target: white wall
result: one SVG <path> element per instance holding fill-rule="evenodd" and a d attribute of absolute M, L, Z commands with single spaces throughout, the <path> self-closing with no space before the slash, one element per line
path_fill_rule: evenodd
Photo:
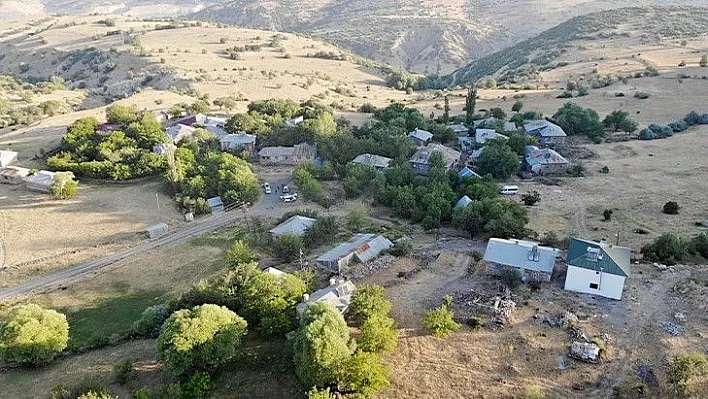
<path fill-rule="evenodd" d="M 623 290 L 625 277 L 607 273 L 599 273 L 591 270 L 568 265 L 564 289 L 566 290 L 602 296 L 618 300 L 621 299 Z M 595 289 L 590 288 L 590 283 L 598 284 L 599 288 Z"/>

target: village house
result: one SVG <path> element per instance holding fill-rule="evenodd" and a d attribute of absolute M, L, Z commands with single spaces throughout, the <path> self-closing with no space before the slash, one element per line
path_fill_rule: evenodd
<path fill-rule="evenodd" d="M 393 243 L 381 235 L 373 234 L 357 234 L 350 240 L 337 246 L 316 259 L 316 265 L 325 269 L 333 273 L 342 273 L 353 260 L 359 263 L 365 263 L 374 258 L 380 255 L 381 252 L 393 246 Z"/>
<path fill-rule="evenodd" d="M 525 150 L 524 165 L 524 169 L 537 175 L 564 174 L 566 173 L 570 165 L 569 161 L 552 149 L 548 148 L 540 149 L 534 146 L 527 146 Z"/>
<path fill-rule="evenodd" d="M 460 183 L 463 179 L 468 178 L 481 178 L 481 176 L 468 167 L 465 167 L 459 171 L 458 174 L 458 180 Z"/>
<path fill-rule="evenodd" d="M 420 174 L 427 176 L 430 169 L 429 160 L 431 155 L 435 152 L 441 152 L 446 169 L 452 169 L 461 157 L 461 153 L 455 150 L 437 143 L 433 143 L 425 147 L 420 148 L 409 160 L 415 170 Z"/>
<path fill-rule="evenodd" d="M 331 305 L 342 314 L 346 312 L 352 299 L 352 296 L 356 289 L 356 287 L 351 281 L 340 278 L 331 278 L 329 286 L 309 294 L 303 295 L 303 301 L 296 306 L 296 312 L 298 320 L 309 304 L 323 302 Z"/>
<path fill-rule="evenodd" d="M 4 184 L 17 185 L 24 183 L 24 178 L 29 176 L 30 169 L 14 166 L 6 166 L 0 170 L 0 183 Z"/>
<path fill-rule="evenodd" d="M 360 154 L 351 162 L 358 165 L 364 165 L 373 167 L 380 170 L 388 168 L 392 160 L 393 159 L 377 155 L 369 154 Z"/>
<path fill-rule="evenodd" d="M 269 164 L 298 165 L 307 162 L 314 161 L 317 153 L 315 145 L 311 145 L 307 143 L 302 143 L 291 147 L 263 147 L 258 153 L 259 162 L 263 164 Z"/>
<path fill-rule="evenodd" d="M 464 125 L 462 124 L 451 124 L 447 126 L 459 137 L 468 136 L 470 131 L 470 129 Z"/>
<path fill-rule="evenodd" d="M 523 282 L 546 282 L 550 281 L 555 265 L 555 260 L 558 254 L 558 249 L 541 246 L 538 243 L 513 239 L 505 240 L 507 239 L 491 238 L 489 241 L 483 258 L 487 265 L 488 271 L 493 274 L 498 275 L 505 269 L 510 268 L 517 269 L 520 273 L 520 277 Z"/>
<path fill-rule="evenodd" d="M 256 137 L 255 135 L 247 134 L 242 132 L 235 134 L 226 134 L 220 138 L 220 145 L 222 151 L 236 151 L 234 150 L 245 151 L 252 153 L 255 149 Z"/>
<path fill-rule="evenodd" d="M 565 142 L 566 135 L 561 127 L 547 120 L 536 120 L 532 121 L 526 121 L 523 128 L 525 133 L 530 136 L 537 138 L 541 146 L 549 146 L 551 147 L 564 144 Z"/>
<path fill-rule="evenodd" d="M 481 119 L 473 121 L 473 125 L 475 129 L 479 128 L 483 128 L 487 127 L 488 128 L 493 126 L 497 123 L 497 119 L 493 117 L 489 117 L 487 118 Z"/>
<path fill-rule="evenodd" d="M 28 175 L 23 179 L 28 190 L 46 193 L 51 193 L 51 189 L 54 183 L 55 172 L 46 171 L 42 170 L 32 175 Z"/>
<path fill-rule="evenodd" d="M 621 300 L 625 280 L 629 275 L 631 248 L 615 246 L 606 242 L 597 242 L 575 238 L 571 238 L 566 262 L 567 270 L 564 289 L 567 290 Z"/>
<path fill-rule="evenodd" d="M 18 155 L 18 153 L 14 151 L 4 151 L 0 150 L 0 168 L 4 168 L 8 166 L 17 161 Z"/>
<path fill-rule="evenodd" d="M 187 125 L 179 124 L 171 126 L 166 129 L 166 133 L 172 140 L 174 144 L 178 144 L 182 141 L 191 137 L 197 129 L 191 126 Z"/>
<path fill-rule="evenodd" d="M 508 137 L 498 133 L 493 129 L 476 129 L 475 140 L 476 144 L 485 144 L 489 140 L 494 140 L 499 139 L 504 140 L 508 140 Z"/>
<path fill-rule="evenodd" d="M 416 129 L 408 134 L 409 139 L 413 142 L 414 145 L 419 146 L 423 146 L 427 145 L 429 141 L 433 138 L 433 134 L 431 132 L 416 128 Z"/>
<path fill-rule="evenodd" d="M 302 236 L 308 228 L 310 228 L 316 221 L 316 219 L 306 217 L 298 215 L 294 215 L 285 221 L 274 228 L 270 230 L 271 236 L 274 237 L 279 237 L 285 235 L 289 235 Z"/>

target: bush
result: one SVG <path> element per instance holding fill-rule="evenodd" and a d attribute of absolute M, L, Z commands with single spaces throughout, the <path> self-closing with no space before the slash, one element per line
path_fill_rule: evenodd
<path fill-rule="evenodd" d="M 660 262 L 670 265 L 676 264 L 684 259 L 686 252 L 686 243 L 682 238 L 670 233 L 664 233 L 653 242 L 642 247 L 640 252 L 646 260 Z"/>
<path fill-rule="evenodd" d="M 228 262 L 230 266 L 235 267 L 239 265 L 249 263 L 255 260 L 256 255 L 252 248 L 248 244 L 241 240 L 236 240 L 232 245 L 227 252 L 225 256 L 226 261 Z"/>
<path fill-rule="evenodd" d="M 198 371 L 212 371 L 221 365 L 233 359 L 247 329 L 246 321 L 225 307 L 221 307 L 211 304 L 207 304 L 188 309 L 180 310 L 174 313 L 167 319 L 158 339 L 158 349 L 159 357 L 164 363 L 166 368 L 178 377 Z"/>
<path fill-rule="evenodd" d="M 76 399 L 113 399 L 117 397 L 111 393 L 107 391 L 90 391 L 78 396 L 78 398 Z"/>
<path fill-rule="evenodd" d="M 532 206 L 541 201 L 541 196 L 539 192 L 535 190 L 532 191 L 528 193 L 524 193 L 521 197 L 522 202 L 523 201 L 525 205 L 530 206 Z"/>
<path fill-rule="evenodd" d="M 388 250 L 388 253 L 396 257 L 404 257 L 408 256 L 411 252 L 413 248 L 412 243 L 407 239 L 400 239 L 395 242 L 393 247 Z"/>
<path fill-rule="evenodd" d="M 573 177 L 584 177 L 586 169 L 585 168 L 582 164 L 578 163 L 574 163 L 567 171 L 567 175 L 568 174 Z"/>
<path fill-rule="evenodd" d="M 397 346 L 398 334 L 395 328 L 395 321 L 385 314 L 377 313 L 366 319 L 361 328 L 361 336 L 359 342 L 359 349 L 363 351 L 375 353 L 386 352 L 393 352 Z"/>
<path fill-rule="evenodd" d="M 295 235 L 286 234 L 279 237 L 273 242 L 273 250 L 277 257 L 283 261 L 287 262 L 291 262 L 299 259 L 300 252 L 304 250 L 305 246 L 303 238 Z"/>
<path fill-rule="evenodd" d="M 454 315 L 453 311 L 449 309 L 447 304 L 440 305 L 440 307 L 428 310 L 423 319 L 423 324 L 428 331 L 434 336 L 440 338 L 444 338 L 457 331 L 462 326 L 454 320 Z"/>
<path fill-rule="evenodd" d="M 132 361 L 129 359 L 125 359 L 125 360 L 114 365 L 113 368 L 115 375 L 116 381 L 120 384 L 124 385 L 130 382 L 136 378 L 137 374 Z"/>
<path fill-rule="evenodd" d="M 183 385 L 182 390 L 182 394 L 185 399 L 189 398 L 190 399 L 194 398 L 195 399 L 204 398 L 212 386 L 212 382 L 209 374 L 202 372 L 198 372 L 191 376 L 189 380 Z"/>
<path fill-rule="evenodd" d="M 606 221 L 611 221 L 612 213 L 613 215 L 613 210 L 611 209 L 605 209 L 603 212 L 603 219 Z"/>
<path fill-rule="evenodd" d="M 648 93 L 644 92 L 636 92 L 634 95 L 635 98 L 640 99 L 646 99 L 650 97 L 650 96 Z"/>
<path fill-rule="evenodd" d="M 534 385 L 528 385 L 530 386 L 526 386 L 525 390 L 526 394 L 526 399 L 545 399 L 546 397 L 542 390 L 540 386 Z"/>
<path fill-rule="evenodd" d="M 669 367 L 669 380 L 674 386 L 676 394 L 683 397 L 689 396 L 693 393 L 689 386 L 689 380 L 694 377 L 701 376 L 708 372 L 708 358 L 705 354 L 697 353 L 679 355 L 673 358 Z"/>
<path fill-rule="evenodd" d="M 500 273 L 499 277 L 504 284 L 511 289 L 517 288 L 521 282 L 521 276 L 520 272 L 516 268 L 510 267 L 505 267 Z"/>
<path fill-rule="evenodd" d="M 62 384 L 53 388 L 50 392 L 49 397 L 52 399 L 77 399 L 86 395 L 99 395 L 97 396 L 87 396 L 91 398 L 108 398 L 112 399 L 117 396 L 111 394 L 111 393 L 104 384 L 98 382 L 92 378 L 85 378 L 75 385 L 69 386 Z"/>
<path fill-rule="evenodd" d="M 338 229 L 337 220 L 332 216 L 319 216 L 316 220 L 310 227 L 306 229 L 302 237 L 308 248 L 315 248 L 318 246 L 331 242 L 336 236 Z"/>
<path fill-rule="evenodd" d="M 688 125 L 685 121 L 681 120 L 673 122 L 670 122 L 668 126 L 675 132 L 682 132 L 688 129 Z"/>
<path fill-rule="evenodd" d="M 7 362 L 17 363 L 30 366 L 39 366 L 50 362 L 56 355 L 67 347 L 69 336 L 69 326 L 65 316 L 53 310 L 46 310 L 35 304 L 13 306 L 8 313 L 6 322 L 0 326 L 0 358 Z"/>
<path fill-rule="evenodd" d="M 155 305 L 145 309 L 141 315 L 141 317 L 133 323 L 132 330 L 133 334 L 139 337 L 152 338 L 156 338 L 159 334 L 162 325 L 169 315 L 167 309 L 162 305 Z"/>
<path fill-rule="evenodd" d="M 670 202 L 665 203 L 663 207 L 663 213 L 673 215 L 678 214 L 680 208 L 677 202 L 673 201 L 668 201 Z"/>
<path fill-rule="evenodd" d="M 377 393 L 390 384 L 389 380 L 390 372 L 386 367 L 382 365 L 379 356 L 376 354 L 365 352 L 358 352 L 353 355 L 344 361 L 338 379 L 338 387 L 341 392 L 354 393 L 357 397 L 368 398 L 375 396 Z"/>
<path fill-rule="evenodd" d="M 347 312 L 349 317 L 353 320 L 356 325 L 361 325 L 368 319 L 376 314 L 383 315 L 387 315 L 391 309 L 391 302 L 385 298 L 385 290 L 382 286 L 372 285 L 361 285 L 354 293 Z"/>
<path fill-rule="evenodd" d="M 369 224 L 368 216 L 368 211 L 366 207 L 362 205 L 358 205 L 350 208 L 346 216 L 346 224 L 349 230 L 356 232 L 360 231 Z"/>
<path fill-rule="evenodd" d="M 605 166 L 602 167 L 599 172 L 604 174 L 608 174 L 609 172 L 609 167 L 605 165 Z"/>
<path fill-rule="evenodd" d="M 629 118 L 629 113 L 622 111 L 616 110 L 606 116 L 602 122 L 605 128 L 611 129 L 617 131 L 623 131 L 629 133 L 636 131 L 637 127 L 637 123 Z"/>

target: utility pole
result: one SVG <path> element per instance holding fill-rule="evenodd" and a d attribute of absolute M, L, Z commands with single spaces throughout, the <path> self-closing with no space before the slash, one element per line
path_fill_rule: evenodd
<path fill-rule="evenodd" d="M 620 232 L 620 230 L 618 230 L 616 236 L 616 246 L 619 246 Z"/>
<path fill-rule="evenodd" d="M 156 196 L 157 214 L 157 219 L 159 222 L 160 218 L 160 214 L 159 197 L 159 193 L 156 192 Z"/>

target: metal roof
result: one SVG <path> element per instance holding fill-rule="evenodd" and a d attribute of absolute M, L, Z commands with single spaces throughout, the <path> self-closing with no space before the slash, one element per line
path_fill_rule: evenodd
<path fill-rule="evenodd" d="M 476 129 L 475 139 L 476 143 L 480 144 L 484 144 L 487 140 L 498 139 L 508 140 L 508 137 L 498 133 L 492 129 Z"/>
<path fill-rule="evenodd" d="M 525 157 L 526 163 L 532 166 L 534 165 L 549 164 L 568 164 L 569 162 L 565 158 L 555 151 L 547 148 L 543 149 L 538 149 L 532 150 L 527 147 L 527 151 L 531 150 Z"/>
<path fill-rule="evenodd" d="M 452 124 L 447 126 L 454 132 L 457 134 L 464 133 L 468 133 L 470 129 L 466 126 L 462 124 Z"/>
<path fill-rule="evenodd" d="M 214 197 L 207 199 L 207 202 L 210 207 L 212 207 L 223 206 L 223 202 L 220 196 L 216 196 L 218 197 Z"/>
<path fill-rule="evenodd" d="M 503 130 L 506 132 L 511 132 L 518 131 L 518 129 L 515 122 L 504 122 Z"/>
<path fill-rule="evenodd" d="M 469 197 L 465 195 L 459 199 L 455 206 L 455 209 L 467 207 L 466 206 L 470 204 L 472 201 Z"/>
<path fill-rule="evenodd" d="M 391 161 L 391 159 L 386 157 L 370 154 L 361 154 L 356 157 L 351 163 L 371 166 L 377 168 L 388 168 Z"/>
<path fill-rule="evenodd" d="M 408 134 L 408 137 L 411 137 L 417 139 L 421 141 L 428 141 L 433 138 L 433 133 L 432 133 L 428 131 L 416 128 L 416 129 Z"/>
<path fill-rule="evenodd" d="M 228 134 L 221 137 L 220 142 L 234 144 L 238 145 L 251 144 L 256 142 L 256 136 L 254 135 L 242 133 L 243 134 Z"/>
<path fill-rule="evenodd" d="M 465 167 L 458 172 L 458 176 L 461 178 L 470 177 L 482 177 L 468 167 Z"/>
<path fill-rule="evenodd" d="M 571 238 L 567 259 L 568 265 L 600 272 L 612 274 L 628 278 L 631 252 L 630 248 L 615 246 L 605 242 L 597 242 L 575 238 Z"/>
<path fill-rule="evenodd" d="M 346 242 L 341 244 L 322 255 L 315 261 L 325 263 L 338 260 L 354 253 L 358 260 L 363 263 L 379 255 L 383 250 L 392 247 L 393 243 L 381 235 L 373 234 L 356 234 L 353 238 Z"/>
<path fill-rule="evenodd" d="M 532 121 L 527 121 L 524 125 L 524 130 L 529 134 L 539 135 L 542 137 L 565 137 L 566 135 L 561 127 L 547 120 L 534 120 Z"/>
<path fill-rule="evenodd" d="M 298 215 L 296 215 L 291 217 L 284 222 L 280 224 L 274 228 L 269 232 L 276 236 L 285 235 L 295 235 L 300 236 L 304 234 L 305 230 L 312 226 L 316 221 L 316 219 L 305 217 Z"/>
<path fill-rule="evenodd" d="M 548 273 L 552 273 L 555 264 L 555 260 L 558 253 L 557 249 L 548 247 L 544 247 L 535 242 L 512 239 L 508 240 L 496 238 L 491 238 L 488 243 L 484 256 L 485 261 L 523 269 Z"/>
<path fill-rule="evenodd" d="M 421 148 L 410 158 L 410 162 L 421 164 L 428 164 L 429 158 L 433 152 L 438 151 L 442 153 L 444 161 L 449 165 L 457 161 L 460 157 L 461 153 L 455 150 L 440 144 L 434 143 Z"/>

